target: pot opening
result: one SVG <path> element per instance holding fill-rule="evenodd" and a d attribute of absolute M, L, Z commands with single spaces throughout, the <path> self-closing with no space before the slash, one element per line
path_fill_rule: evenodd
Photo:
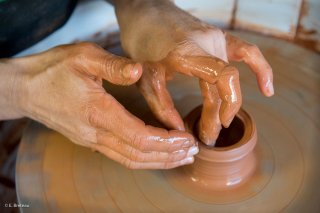
<path fill-rule="evenodd" d="M 235 116 L 235 117 L 228 128 L 226 128 L 222 127 L 222 128 L 215 144 L 214 147 L 228 147 L 233 145 L 237 143 L 241 140 L 244 135 L 245 130 L 244 128 L 244 124 L 242 120 L 239 117 Z"/>
<path fill-rule="evenodd" d="M 236 115 L 235 117 L 228 128 L 222 128 L 216 142 L 215 147 L 226 147 L 231 146 L 235 144 L 241 140 L 244 135 L 244 124 L 241 119 L 239 119 Z"/>
<path fill-rule="evenodd" d="M 244 137 L 249 137 L 246 139 L 251 139 L 252 135 L 254 129 L 252 128 L 254 124 L 250 116 L 241 108 L 232 121 L 228 128 L 222 128 L 216 141 L 214 145 L 207 145 L 200 140 L 199 135 L 199 125 L 202 107 L 202 104 L 192 110 L 184 119 L 185 125 L 188 132 L 192 133 L 195 138 L 199 141 L 202 148 L 205 149 L 215 149 L 220 151 L 232 149 L 242 145 L 248 141 L 243 141 Z"/>

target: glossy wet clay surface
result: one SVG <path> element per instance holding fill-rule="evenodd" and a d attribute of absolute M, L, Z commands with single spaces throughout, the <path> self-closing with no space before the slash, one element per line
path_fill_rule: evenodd
<path fill-rule="evenodd" d="M 265 153 L 262 153 L 260 149 L 255 149 L 257 141 L 257 132 L 255 123 L 251 116 L 241 108 L 228 129 L 224 129 L 220 134 L 218 138 L 220 146 L 209 146 L 199 141 L 199 146 L 200 152 L 195 157 L 195 161 L 192 165 L 188 165 L 177 169 L 169 170 L 164 172 L 169 183 L 178 191 L 186 196 L 201 202 L 216 204 L 224 204 L 237 202 L 253 196 L 261 190 L 266 184 L 270 177 L 267 173 L 263 174 L 261 162 L 265 161 Z M 196 126 L 201 114 L 202 106 L 198 106 L 185 117 L 185 124 L 187 131 L 194 135 L 198 135 Z"/>
<path fill-rule="evenodd" d="M 194 188 L 191 192 L 187 187 L 181 188 L 173 182 L 177 180 L 187 181 L 183 173 L 175 173 L 175 178 L 169 179 L 166 172 L 157 170 L 129 170 L 99 154 L 71 143 L 61 135 L 37 123 L 30 123 L 24 134 L 17 158 L 17 192 L 20 203 L 30 203 L 30 208 L 22 209 L 26 212 L 103 212 L 235 212 L 284 212 L 320 212 L 320 190 L 319 186 L 320 174 L 320 144 L 318 140 L 320 136 L 320 98 L 320 56 L 284 41 L 245 33 L 234 33 L 237 35 L 259 46 L 273 68 L 274 72 L 275 97 L 265 98 L 260 93 L 253 75 L 245 65 L 235 64 L 239 69 L 243 100 L 243 107 L 254 119 L 256 123 L 258 140 L 251 157 L 257 161 L 255 172 L 243 185 L 228 191 L 204 191 L 205 187 Z M 193 78 L 177 75 L 168 85 L 178 111 L 184 117 L 202 102 L 198 81 Z M 132 113 L 153 125 L 159 125 L 152 115 L 141 95 L 135 87 L 118 87 L 108 84 L 105 88 Z M 211 197 L 201 196 L 212 193 Z M 186 171 L 184 167 L 173 171 L 181 170 Z"/>

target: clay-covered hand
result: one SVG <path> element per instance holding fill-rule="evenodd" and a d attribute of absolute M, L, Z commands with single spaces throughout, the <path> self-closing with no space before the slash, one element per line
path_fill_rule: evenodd
<path fill-rule="evenodd" d="M 80 43 L 80 44 L 60 46 L 43 53 L 22 58 L 11 59 L 7 61 L 12 70 L 20 70 L 16 76 L 15 85 L 19 85 L 20 89 L 16 91 L 20 93 L 14 95 L 17 99 L 14 104 L 19 106 L 17 111 L 20 115 L 32 118 L 61 133 L 77 144 L 92 148 L 131 169 L 166 169 L 188 164 L 193 162 L 193 155 L 197 153 L 198 149 L 194 144 L 194 139 L 190 134 L 175 130 L 169 131 L 147 125 L 142 121 L 131 114 L 110 95 L 105 90 L 102 86 L 103 78 L 113 84 L 128 85 L 135 83 L 140 77 L 142 73 L 141 65 L 125 58 L 112 55 L 96 45 L 88 43 Z"/>
<path fill-rule="evenodd" d="M 183 122 L 173 103 L 169 93 L 166 88 L 166 81 L 175 72 L 199 78 L 200 88 L 204 99 L 201 119 L 199 125 L 199 136 L 201 141 L 209 145 L 214 145 L 222 126 L 228 127 L 241 106 L 242 101 L 240 87 L 238 69 L 228 64 L 229 60 L 238 61 L 243 61 L 249 65 L 257 77 L 261 92 L 267 96 L 273 96 L 273 77 L 271 68 L 257 47 L 222 31 L 197 19 L 175 6 L 171 1 L 135 0 L 129 2 L 125 0 L 118 0 L 116 4 L 116 10 L 121 32 L 121 39 L 123 47 L 130 57 L 144 63 L 144 72 L 138 84 L 141 91 L 157 118 L 169 128 L 184 130 Z"/>

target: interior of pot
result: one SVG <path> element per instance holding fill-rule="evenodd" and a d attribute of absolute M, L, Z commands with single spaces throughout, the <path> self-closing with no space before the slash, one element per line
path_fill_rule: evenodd
<path fill-rule="evenodd" d="M 228 128 L 226 128 L 222 127 L 222 128 L 214 146 L 215 147 L 228 147 L 237 144 L 243 138 L 245 131 L 245 126 L 243 122 L 239 117 L 235 116 L 235 117 Z M 195 134 L 197 131 L 198 125 L 195 125 L 193 131 Z M 200 140 L 198 136 L 197 135 L 198 140 Z M 199 118 L 197 122 L 198 124 L 199 120 Z"/>

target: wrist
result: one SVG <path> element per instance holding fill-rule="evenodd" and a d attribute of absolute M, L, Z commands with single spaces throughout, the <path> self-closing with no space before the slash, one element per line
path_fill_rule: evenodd
<path fill-rule="evenodd" d="M 151 23 L 149 18 L 154 19 L 154 17 L 159 18 L 159 20 L 164 19 L 167 21 L 171 19 L 167 17 L 175 11 L 173 10 L 180 9 L 175 6 L 175 4 L 170 0 L 115 0 L 114 3 L 116 13 L 120 28 L 126 28 L 126 26 L 132 26 L 130 25 L 137 26 L 136 23 L 144 23 L 144 25 L 139 25 L 139 28 L 149 24 L 149 23 L 154 24 L 153 21 Z"/>
<path fill-rule="evenodd" d="M 24 85 L 23 77 L 24 73 L 22 67 L 14 62 L 17 59 L 2 59 L 0 62 L 0 92 L 1 90 L 0 97 L 0 120 L 13 119 L 21 118 L 25 116 L 23 112 L 22 104 L 21 104 L 23 96 L 23 83 Z"/>

